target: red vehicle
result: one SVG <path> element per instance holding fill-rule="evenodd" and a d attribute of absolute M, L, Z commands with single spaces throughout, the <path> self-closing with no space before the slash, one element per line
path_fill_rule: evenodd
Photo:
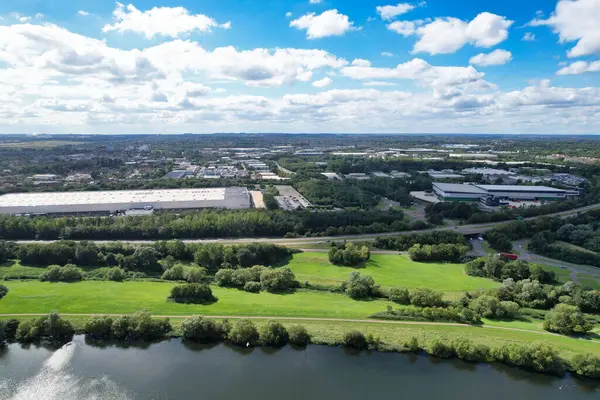
<path fill-rule="evenodd" d="M 516 254 L 508 253 L 499 253 L 499 256 L 506 259 L 514 261 L 518 259 L 518 257 Z"/>

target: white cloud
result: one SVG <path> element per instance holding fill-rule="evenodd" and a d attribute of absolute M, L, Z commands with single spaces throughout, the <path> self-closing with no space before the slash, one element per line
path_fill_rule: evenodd
<path fill-rule="evenodd" d="M 314 39 L 332 36 L 339 36 L 343 35 L 348 31 L 358 29 L 354 27 L 354 22 L 349 20 L 349 17 L 343 14 L 338 13 L 338 9 L 331 9 L 333 10 L 328 10 L 319 15 L 312 12 L 290 22 L 289 26 L 302 30 L 307 30 L 307 39 Z"/>
<path fill-rule="evenodd" d="M 332 79 L 328 77 L 324 77 L 324 78 L 313 82 L 312 85 L 313 86 L 318 88 L 322 88 L 328 86 L 333 83 L 333 80 Z"/>
<path fill-rule="evenodd" d="M 321 3 L 322 0 L 309 0 L 309 3 L 312 4 L 317 4 Z"/>
<path fill-rule="evenodd" d="M 175 38 L 185 33 L 190 33 L 194 31 L 205 32 L 209 32 L 214 28 L 230 29 L 231 25 L 229 21 L 221 25 L 212 18 L 202 14 L 189 14 L 188 10 L 182 7 L 155 7 L 149 10 L 143 12 L 137 9 L 134 5 L 130 4 L 126 6 L 117 2 L 117 6 L 113 13 L 114 21 L 113 25 L 108 24 L 103 27 L 103 32 L 115 31 L 120 32 L 132 32 L 143 34 L 146 38 L 150 39 L 158 35 Z"/>
<path fill-rule="evenodd" d="M 582 74 L 588 72 L 600 72 L 600 61 L 589 62 L 583 61 L 577 61 L 557 71 L 557 75 L 575 75 Z"/>
<path fill-rule="evenodd" d="M 501 49 L 497 49 L 488 54 L 482 53 L 477 55 L 470 58 L 469 63 L 473 65 L 483 66 L 481 67 L 496 65 L 504 65 L 512 59 L 512 55 L 511 52 Z"/>
<path fill-rule="evenodd" d="M 414 21 L 397 21 L 393 22 L 387 26 L 389 30 L 391 30 L 401 35 L 405 36 L 409 36 L 414 35 L 417 31 L 418 27 L 424 24 L 424 21 L 420 20 Z"/>
<path fill-rule="evenodd" d="M 578 57 L 595 54 L 600 54 L 600 0 L 559 0 L 555 10 L 547 20 L 535 19 L 528 24 L 531 26 L 550 26 L 559 36 L 561 43 L 572 42 L 577 41 L 577 44 L 571 49 L 567 53 L 569 57 Z"/>
<path fill-rule="evenodd" d="M 394 57 L 394 54 L 390 52 L 382 52 L 381 55 L 387 57 Z"/>
<path fill-rule="evenodd" d="M 391 86 L 397 86 L 397 84 L 392 82 L 382 81 L 370 81 L 362 83 L 365 86 L 380 87 Z"/>
<path fill-rule="evenodd" d="M 524 41 L 534 41 L 536 40 L 536 36 L 534 33 L 530 32 L 526 32 L 521 40 Z"/>
<path fill-rule="evenodd" d="M 88 12 L 83 10 L 79 10 L 77 13 L 78 15 L 83 16 L 88 16 L 91 14 Z"/>
<path fill-rule="evenodd" d="M 353 66 L 371 67 L 371 62 L 367 60 L 363 59 L 354 59 L 351 64 Z"/>
<path fill-rule="evenodd" d="M 470 85 L 474 87 L 489 88 L 491 85 L 483 80 L 484 74 L 479 72 L 471 66 L 467 67 L 459 67 L 433 66 L 421 59 L 417 58 L 405 63 L 399 64 L 394 68 L 381 68 L 359 63 L 344 67 L 341 70 L 342 74 L 353 79 L 364 80 L 393 79 L 401 79 L 416 80 L 426 86 L 441 88 L 451 86 Z"/>
<path fill-rule="evenodd" d="M 486 48 L 494 46 L 506 40 L 508 36 L 508 28 L 514 23 L 505 17 L 489 13 L 484 11 L 469 22 L 450 17 L 444 18 L 437 18 L 431 22 L 418 20 L 414 21 L 397 21 L 388 25 L 388 29 L 405 36 L 416 35 L 420 37 L 413 49 L 413 53 L 425 52 L 433 55 L 453 53 L 469 43 L 477 47 L 482 47 Z"/>
<path fill-rule="evenodd" d="M 293 13 L 292 15 L 292 12 L 286 12 L 285 16 L 288 18 L 292 17 Z"/>
<path fill-rule="evenodd" d="M 408 3 L 399 3 L 396 5 L 377 6 L 376 9 L 377 12 L 383 20 L 390 20 L 398 16 L 409 12 L 415 8 L 416 6 L 412 4 Z"/>

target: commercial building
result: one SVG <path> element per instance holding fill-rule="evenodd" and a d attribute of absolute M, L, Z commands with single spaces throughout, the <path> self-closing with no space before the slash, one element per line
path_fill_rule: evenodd
<path fill-rule="evenodd" d="M 488 185 L 433 183 L 433 190 L 443 201 L 482 201 L 488 203 L 500 200 L 532 201 L 543 200 L 561 200 L 571 195 L 566 190 L 543 186 L 509 185 Z"/>
<path fill-rule="evenodd" d="M 249 191 L 243 187 L 157 190 L 107 191 L 73 192 L 18 193 L 0 196 L 0 214 L 93 214 L 107 214 L 124 213 L 130 210 L 152 209 L 157 210 L 178 210 L 212 208 L 241 209 L 250 208 Z"/>
<path fill-rule="evenodd" d="M 566 197 L 566 190 L 543 186 L 510 185 L 478 185 L 476 186 L 486 191 L 493 199 L 520 200 L 560 200 Z"/>
<path fill-rule="evenodd" d="M 464 184 L 437 183 L 433 183 L 433 190 L 442 201 L 465 201 L 474 202 L 478 201 L 483 197 L 487 196 L 487 192 L 474 185 Z"/>

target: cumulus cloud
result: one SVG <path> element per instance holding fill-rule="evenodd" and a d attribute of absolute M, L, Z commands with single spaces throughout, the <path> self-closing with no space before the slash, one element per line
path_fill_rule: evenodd
<path fill-rule="evenodd" d="M 371 81 L 367 82 L 364 82 L 363 85 L 366 86 L 380 87 L 391 86 L 397 86 L 397 84 L 393 82 L 381 81 Z"/>
<path fill-rule="evenodd" d="M 321 0 L 309 0 L 309 3 L 312 4 L 317 4 L 321 3 Z"/>
<path fill-rule="evenodd" d="M 554 32 L 558 34 L 561 43 L 572 42 L 577 42 L 575 46 L 568 51 L 567 55 L 570 57 L 578 57 L 595 54 L 600 54 L 600 0 L 559 0 L 554 11 L 548 19 L 535 19 L 528 24 L 531 26 L 548 26 L 552 28 Z"/>
<path fill-rule="evenodd" d="M 384 20 L 390 20 L 400 15 L 407 13 L 417 7 L 410 3 L 398 3 L 397 5 L 393 5 L 377 6 L 376 11 L 380 16 Z M 420 5 L 424 5 L 423 1 Z"/>
<path fill-rule="evenodd" d="M 393 53 L 389 52 L 382 52 L 381 55 L 387 57 L 393 57 L 394 55 Z"/>
<path fill-rule="evenodd" d="M 333 80 L 332 79 L 328 77 L 324 77 L 324 78 L 313 82 L 312 84 L 314 87 L 321 88 L 328 86 L 333 83 Z"/>
<path fill-rule="evenodd" d="M 103 27 L 103 32 L 115 31 L 120 32 L 131 32 L 142 34 L 149 39 L 159 35 L 175 38 L 185 33 L 189 33 L 194 31 L 205 32 L 209 32 L 214 28 L 220 28 L 229 29 L 231 25 L 230 21 L 220 25 L 212 18 L 202 14 L 190 14 L 187 9 L 180 7 L 155 7 L 146 11 L 140 11 L 133 4 L 126 5 L 117 2 L 117 6 L 113 13 L 114 24 L 108 24 Z"/>
<path fill-rule="evenodd" d="M 469 63 L 473 65 L 481 66 L 504 65 L 512 59 L 512 55 L 510 51 L 500 49 L 496 49 L 490 53 L 481 53 L 475 56 L 470 58 Z"/>
<path fill-rule="evenodd" d="M 588 72 L 600 72 L 600 61 L 589 62 L 583 61 L 577 61 L 557 71 L 557 75 L 575 75 L 582 74 Z"/>
<path fill-rule="evenodd" d="M 77 14 L 81 16 L 89 16 L 90 14 L 89 12 L 82 10 L 78 10 Z"/>
<path fill-rule="evenodd" d="M 477 47 L 489 48 L 502 42 L 508 38 L 508 28 L 514 23 L 505 17 L 483 11 L 469 22 L 452 17 L 442 18 L 437 18 L 431 22 L 419 20 L 415 21 L 397 21 L 388 25 L 388 29 L 405 36 L 415 35 L 419 37 L 413 49 L 414 53 L 426 52 L 433 55 L 453 53 L 469 43 Z"/>
<path fill-rule="evenodd" d="M 340 36 L 351 30 L 357 30 L 354 26 L 354 22 L 349 20 L 348 15 L 340 14 L 337 9 L 334 9 L 325 11 L 319 15 L 312 12 L 290 22 L 289 26 L 302 30 L 306 30 L 307 38 L 310 39 L 314 39 L 332 36 Z"/>
<path fill-rule="evenodd" d="M 286 12 L 285 16 L 288 18 L 292 17 L 293 13 L 292 15 L 292 12 Z"/>
<path fill-rule="evenodd" d="M 524 41 L 535 41 L 536 37 L 536 35 L 534 33 L 530 32 L 526 32 L 521 40 Z"/>

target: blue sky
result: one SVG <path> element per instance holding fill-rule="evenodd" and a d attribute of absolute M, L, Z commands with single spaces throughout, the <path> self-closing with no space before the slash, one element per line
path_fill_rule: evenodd
<path fill-rule="evenodd" d="M 600 133 L 600 0 L 542 0 L 514 1 L 436 0 L 407 2 L 362 0 L 278 1 L 223 0 L 108 1 L 21 0 L 0 3 L 0 132 L 112 133 L 129 132 L 171 133 L 186 132 L 395 132 Z"/>

